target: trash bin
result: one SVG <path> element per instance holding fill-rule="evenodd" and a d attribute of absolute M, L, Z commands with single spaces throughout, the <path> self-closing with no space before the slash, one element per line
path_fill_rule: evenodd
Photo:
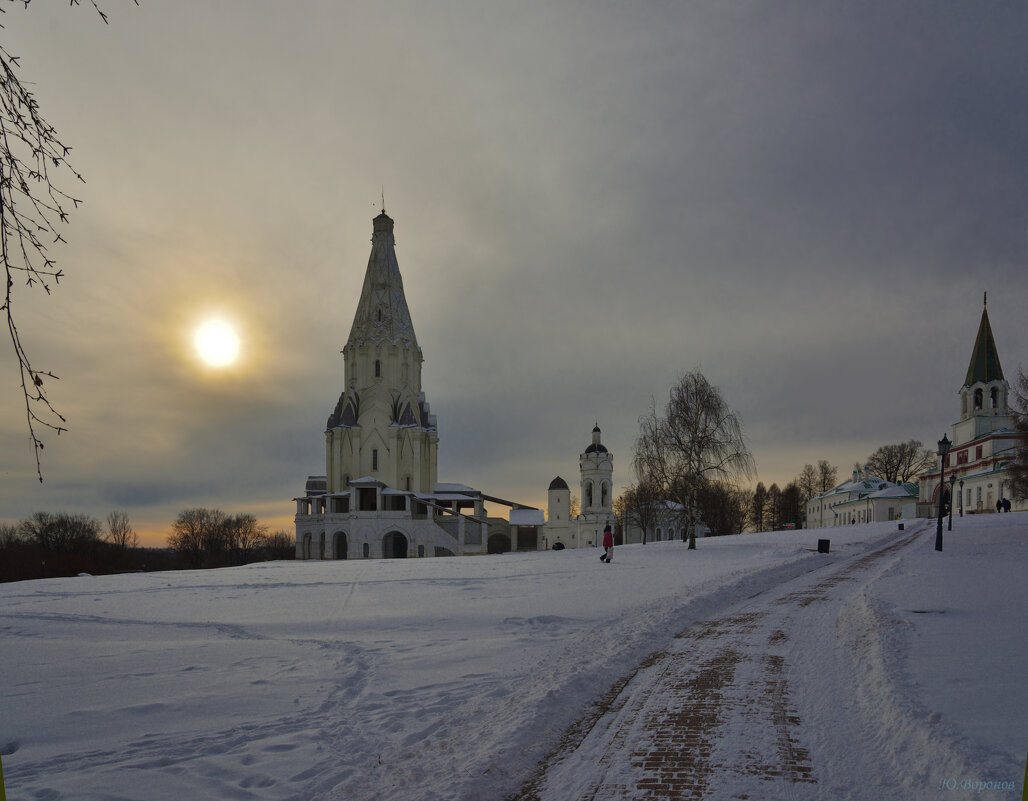
<path fill-rule="evenodd" d="M 829 553 L 830 544 L 830 540 L 826 539 L 818 539 L 818 553 Z"/>

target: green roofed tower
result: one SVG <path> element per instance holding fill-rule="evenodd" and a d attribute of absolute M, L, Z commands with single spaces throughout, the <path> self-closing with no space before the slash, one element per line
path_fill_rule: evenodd
<path fill-rule="evenodd" d="M 967 388 L 977 383 L 986 384 L 996 381 L 1003 381 L 1004 377 L 989 320 L 987 308 L 987 294 L 979 328 L 964 384 Z"/>
<path fill-rule="evenodd" d="M 986 295 L 978 331 L 965 379 L 959 391 L 961 400 L 960 421 L 954 430 L 955 435 L 968 440 L 1009 425 L 1009 409 L 1008 402 L 1009 386 L 1004 378 L 988 315 Z"/>
<path fill-rule="evenodd" d="M 1016 456 L 1019 443 L 1009 399 L 1010 388 L 1004 377 L 989 318 L 986 295 L 966 377 L 958 391 L 960 399 L 960 417 L 952 426 L 951 445 L 944 459 L 947 479 L 953 482 L 946 491 L 963 514 L 997 512 L 1001 509 L 1012 511 L 1028 511 L 1028 502 L 1009 497 L 1010 483 L 1008 468 Z M 940 485 L 940 461 L 919 477 L 918 515 L 936 517 L 943 495 Z"/>

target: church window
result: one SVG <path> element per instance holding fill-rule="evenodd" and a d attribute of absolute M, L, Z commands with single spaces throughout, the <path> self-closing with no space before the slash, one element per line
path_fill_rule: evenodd
<path fill-rule="evenodd" d="M 991 408 L 995 410 L 998 406 L 998 388 L 994 387 L 990 391 Z"/>
<path fill-rule="evenodd" d="M 587 508 L 593 506 L 593 487 L 592 482 L 587 482 L 585 486 L 585 504 Z"/>
<path fill-rule="evenodd" d="M 976 446 L 976 459 L 981 459 L 983 454 L 983 447 L 983 445 Z"/>
<path fill-rule="evenodd" d="M 380 322 L 382 321 L 382 312 L 381 308 L 377 308 L 377 321 Z"/>
<path fill-rule="evenodd" d="M 405 477 L 406 492 L 411 490 L 411 479 L 409 475 Z"/>
<path fill-rule="evenodd" d="M 657 541 L 661 541 L 662 539 L 662 531 L 661 527 L 657 527 L 655 533 L 655 540 Z"/>
<path fill-rule="evenodd" d="M 983 391 L 980 387 L 974 391 L 974 409 L 981 409 L 983 406 Z"/>
<path fill-rule="evenodd" d="M 372 454 L 372 470 L 377 472 L 378 468 L 378 449 L 373 449 Z"/>
<path fill-rule="evenodd" d="M 369 558 L 370 554 L 370 548 L 369 543 L 365 542 L 362 547 L 363 558 Z"/>
<path fill-rule="evenodd" d="M 375 362 L 375 377 L 377 378 L 381 377 L 381 361 L 376 359 Z"/>

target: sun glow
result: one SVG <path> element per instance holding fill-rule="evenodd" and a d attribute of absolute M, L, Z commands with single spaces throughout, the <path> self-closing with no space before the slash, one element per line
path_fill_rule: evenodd
<path fill-rule="evenodd" d="M 215 319 L 205 322 L 197 329 L 194 339 L 196 349 L 201 358 L 209 365 L 213 367 L 223 367 L 235 362 L 239 352 L 239 339 L 234 329 L 227 323 L 222 320 Z"/>

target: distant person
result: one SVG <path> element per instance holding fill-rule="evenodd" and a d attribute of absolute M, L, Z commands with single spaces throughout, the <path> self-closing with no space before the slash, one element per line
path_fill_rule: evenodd
<path fill-rule="evenodd" d="M 1002 498 L 997 500 L 996 505 L 996 509 L 997 513 L 1002 512 L 1004 504 L 1003 505 L 1003 500 Z"/>
<path fill-rule="evenodd" d="M 607 524 L 604 529 L 602 543 L 605 553 L 601 556 L 601 560 L 609 564 L 612 560 L 613 550 L 614 544 L 611 526 Z"/>
<path fill-rule="evenodd" d="M 1011 508 L 1011 502 L 1009 498 L 1003 498 L 1002 503 L 1004 512 L 1010 512 Z"/>

